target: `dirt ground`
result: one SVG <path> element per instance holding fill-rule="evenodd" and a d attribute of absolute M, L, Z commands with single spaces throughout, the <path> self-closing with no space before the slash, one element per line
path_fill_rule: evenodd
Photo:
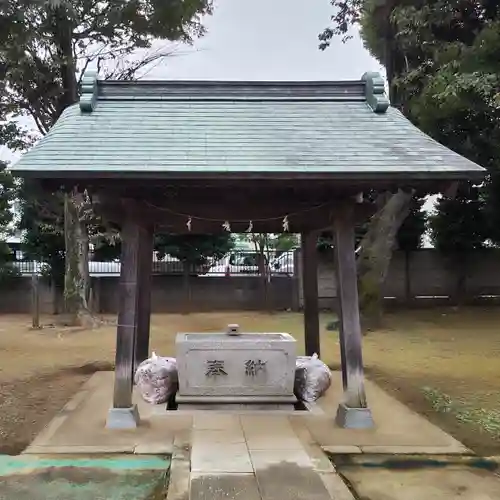
<path fill-rule="evenodd" d="M 459 310 L 445 309 L 391 313 L 386 316 L 384 328 L 367 336 L 364 343 L 364 353 L 367 375 L 406 404 L 426 416 L 479 453 L 485 455 L 500 455 L 500 337 L 497 326 L 500 322 L 500 308 L 484 308 L 476 307 Z M 52 317 L 43 318 L 44 329 L 31 331 L 29 316 L 2 315 L 0 322 L 0 453 L 18 454 L 53 417 L 92 372 L 113 367 L 115 342 L 115 326 L 109 324 L 92 331 L 51 327 Z M 303 347 L 302 315 L 295 313 L 266 314 L 253 312 L 230 313 L 183 314 L 153 315 L 151 349 L 162 355 L 175 355 L 174 343 L 176 331 L 200 332 L 219 331 L 230 323 L 237 323 L 246 331 L 279 331 L 292 333 Z M 326 314 L 321 317 L 322 335 L 322 359 L 331 366 L 339 366 L 338 334 L 324 328 L 332 316 Z"/>

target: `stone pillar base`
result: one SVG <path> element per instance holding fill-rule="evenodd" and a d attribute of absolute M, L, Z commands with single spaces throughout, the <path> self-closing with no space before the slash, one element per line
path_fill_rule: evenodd
<path fill-rule="evenodd" d="M 106 429 L 132 429 L 137 428 L 140 420 L 140 416 L 138 411 L 137 404 L 129 408 L 111 408 L 108 413 L 106 424 Z"/>
<path fill-rule="evenodd" d="M 340 428 L 361 429 L 371 428 L 374 427 L 374 423 L 371 411 L 369 408 L 354 408 L 348 407 L 342 403 L 338 406 L 335 422 Z"/>

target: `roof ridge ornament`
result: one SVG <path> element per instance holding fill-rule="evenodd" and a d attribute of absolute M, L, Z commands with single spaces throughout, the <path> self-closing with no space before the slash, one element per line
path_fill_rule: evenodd
<path fill-rule="evenodd" d="M 81 85 L 81 94 L 79 103 L 81 111 L 90 113 L 94 110 L 97 99 L 98 81 L 98 72 L 94 70 L 86 70 L 82 76 Z"/>
<path fill-rule="evenodd" d="M 367 103 L 375 113 L 385 113 L 390 106 L 390 102 L 385 92 L 385 83 L 379 72 L 365 72 L 361 79 L 365 82 L 365 94 Z"/>

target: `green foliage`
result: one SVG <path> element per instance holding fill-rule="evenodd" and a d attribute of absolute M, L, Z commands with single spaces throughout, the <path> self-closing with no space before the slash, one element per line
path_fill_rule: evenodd
<path fill-rule="evenodd" d="M 437 213 L 430 217 L 429 223 L 431 231 L 431 236 L 434 246 L 444 254 L 451 255 L 462 255 L 474 250 L 483 248 L 489 232 L 489 224 L 484 212 L 484 201 L 480 198 L 478 189 L 472 188 L 467 192 L 459 193 L 454 199 L 443 197 L 437 203 Z"/>
<path fill-rule="evenodd" d="M 319 37 L 327 43 L 335 35 L 348 35 L 351 24 L 359 24 L 365 46 L 378 61 L 386 66 L 393 105 L 398 106 L 408 118 L 426 133 L 444 145 L 489 170 L 489 176 L 485 184 L 479 189 L 466 183 L 461 187 L 457 199 L 441 198 L 430 224 L 434 240 L 439 248 L 447 252 L 459 252 L 483 246 L 486 240 L 500 243 L 500 82 L 500 5 L 497 0 L 385 0 L 331 0 L 337 12 L 332 18 L 332 26 Z"/>
<path fill-rule="evenodd" d="M 42 190 L 39 185 L 33 182 L 23 181 L 20 185 L 19 193 L 21 216 L 18 227 L 23 233 L 23 251 L 27 259 L 45 263 L 45 272 L 54 282 L 58 286 L 62 286 L 64 281 L 65 265 L 65 246 L 63 212 L 63 196 L 59 192 L 47 193 Z"/>
<path fill-rule="evenodd" d="M 156 0 L 131 1 L 111 0 L 96 2 L 92 0 L 60 1 L 55 4 L 36 0 L 4 0 L 0 6 L 0 116 L 6 117 L 9 123 L 14 123 L 15 116 L 24 115 L 31 116 L 42 134 L 47 132 L 64 108 L 73 103 L 77 96 L 78 74 L 91 63 L 96 64 L 106 77 L 129 79 L 137 77 L 139 71 L 170 53 L 168 49 L 159 50 L 137 58 L 137 49 L 150 49 L 154 40 L 182 41 L 187 43 L 204 32 L 199 17 L 211 10 L 210 0 L 185 0 L 181 2 L 164 2 Z"/>
<path fill-rule="evenodd" d="M 405 220 L 402 224 L 397 234 L 397 244 L 399 249 L 407 252 L 415 250 L 421 247 L 422 243 L 422 237 L 426 230 L 427 214 L 423 209 L 423 205 L 426 199 L 422 198 L 414 197 L 411 203 L 409 213 Z"/>
<path fill-rule="evenodd" d="M 4 241 L 0 241 L 0 287 L 3 287 L 8 284 L 10 279 L 18 276 L 19 272 L 17 268 L 13 265 L 13 255 L 7 244 Z"/>
<path fill-rule="evenodd" d="M 288 252 L 294 249 L 298 246 L 298 238 L 296 234 L 285 233 L 277 234 L 272 244 L 277 254 L 282 254 L 280 253 Z"/>
<path fill-rule="evenodd" d="M 100 2 L 89 0 L 76 0 L 71 2 L 64 0 L 6 0 L 0 3 L 0 143 L 16 150 L 27 149 L 35 139 L 34 134 L 22 129 L 17 122 L 20 117 L 30 117 L 41 135 L 46 134 L 65 108 L 77 100 L 82 72 L 91 64 L 96 65 L 103 78 L 128 79 L 138 78 L 172 52 L 168 46 L 152 49 L 153 42 L 190 42 L 204 31 L 200 22 L 201 16 L 211 11 L 211 0 L 184 0 L 180 2 L 107 0 Z M 23 213 L 20 228 L 26 231 L 24 244 L 27 253 L 33 258 L 48 264 L 51 276 L 59 282 L 64 269 L 63 207 L 61 193 L 44 193 L 38 188 L 24 186 L 21 191 Z M 89 228 L 92 237 L 98 238 L 103 231 L 101 221 L 92 221 Z M 98 247 L 98 252 L 116 256 L 119 249 L 112 243 L 107 248 L 105 242 Z"/>
<path fill-rule="evenodd" d="M 459 254 L 484 246 L 486 240 L 499 241 L 500 207 L 498 203 L 498 175 L 500 164 L 500 62 L 498 55 L 500 48 L 500 11 L 490 2 L 471 2 L 469 6 L 455 0 L 422 2 L 420 8 L 412 6 L 394 8 L 392 17 L 398 29 L 398 49 L 408 55 L 409 69 L 396 77 L 396 85 L 405 89 L 406 109 L 408 114 L 421 129 L 446 146 L 489 170 L 490 177 L 481 189 L 464 182 L 456 199 L 442 198 L 431 221 L 432 236 L 437 248 L 446 253 Z"/>
<path fill-rule="evenodd" d="M 365 0 L 330 0 L 334 13 L 331 18 L 332 26 L 327 28 L 319 35 L 320 45 L 320 49 L 323 50 L 329 46 L 331 41 L 334 36 L 342 36 L 344 40 L 350 38 L 349 32 L 353 24 L 359 23 L 361 12 L 364 6 Z"/>
<path fill-rule="evenodd" d="M 121 240 L 117 237 L 111 240 L 107 237 L 99 236 L 93 239 L 94 248 L 91 260 L 95 261 L 104 262 L 108 262 L 113 261 L 120 258 L 121 254 Z"/>
<path fill-rule="evenodd" d="M 213 235 L 193 234 L 178 235 L 172 234 L 157 234 L 155 237 L 155 249 L 161 258 L 166 255 L 170 255 L 191 266 L 208 264 L 208 258 L 220 259 L 234 247 L 234 241 L 230 234 Z"/>
<path fill-rule="evenodd" d="M 15 197 L 15 186 L 13 178 L 7 169 L 7 165 L 0 161 L 0 233 L 4 233 L 7 229 L 7 226 L 11 223 L 13 216 L 11 205 Z"/>
<path fill-rule="evenodd" d="M 0 161 L 0 285 L 7 279 L 18 274 L 17 269 L 12 265 L 13 257 L 12 253 L 4 240 L 9 232 L 9 225 L 12 221 L 13 215 L 11 205 L 14 200 L 16 191 L 14 181 L 11 175 L 6 169 L 6 164 Z"/>
<path fill-rule="evenodd" d="M 240 241 L 249 243 L 253 247 L 253 251 L 263 254 L 269 262 L 274 257 L 298 247 L 298 238 L 296 234 L 284 233 L 241 233 L 235 237 Z"/>

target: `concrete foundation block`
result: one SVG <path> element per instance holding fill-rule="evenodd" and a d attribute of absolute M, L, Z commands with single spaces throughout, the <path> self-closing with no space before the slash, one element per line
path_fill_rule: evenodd
<path fill-rule="evenodd" d="M 108 413 L 106 424 L 106 428 L 111 429 L 133 429 L 138 427 L 140 421 L 140 417 L 137 406 L 135 405 L 129 408 L 111 408 Z"/>
<path fill-rule="evenodd" d="M 341 403 L 337 410 L 335 421 L 338 426 L 342 428 L 361 429 L 365 429 L 374 427 L 374 422 L 370 408 L 356 408 L 348 407 L 344 404 Z"/>

